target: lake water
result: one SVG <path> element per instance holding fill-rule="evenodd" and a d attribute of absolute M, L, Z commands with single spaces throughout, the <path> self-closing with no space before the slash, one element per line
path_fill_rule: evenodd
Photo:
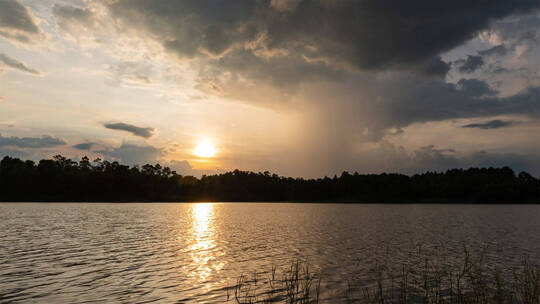
<path fill-rule="evenodd" d="M 146 303 L 153 302 L 176 303 L 225 303 L 239 275 L 257 273 L 260 278 L 267 278 L 274 264 L 280 270 L 296 259 L 308 260 L 314 271 L 322 274 L 321 295 L 335 303 L 344 298 L 346 279 L 366 287 L 374 282 L 373 270 L 384 259 L 396 265 L 410 261 L 414 254 L 420 253 L 431 258 L 449 263 L 460 258 L 465 244 L 474 252 L 483 253 L 487 265 L 506 269 L 518 264 L 524 255 L 538 260 L 540 249 L 540 205 L 379 205 L 234 203 L 106 204 L 86 203 L 72 204 L 58 203 L 38 204 L 0 203 L 0 302 L 41 303 L 77 303 L 102 302 Z"/>

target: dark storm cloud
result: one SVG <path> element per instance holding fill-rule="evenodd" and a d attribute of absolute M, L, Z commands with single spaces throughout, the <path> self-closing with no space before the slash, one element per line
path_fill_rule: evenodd
<path fill-rule="evenodd" d="M 235 50 L 228 53 L 228 55 L 212 64 L 201 69 L 199 77 L 199 86 L 204 91 L 216 95 L 222 95 L 228 97 L 242 94 L 242 89 L 236 88 L 229 88 L 230 82 L 236 82 L 240 79 L 239 75 L 262 84 L 268 84 L 278 89 L 283 93 L 293 93 L 300 81 L 309 82 L 327 81 L 336 82 L 342 81 L 350 73 L 328 65 L 323 62 L 306 62 L 299 56 L 293 55 L 276 57 L 270 60 L 261 59 L 256 55 L 249 51 L 243 50 Z M 221 78 L 225 75 L 231 75 L 231 71 L 234 71 L 232 76 Z M 257 100 L 255 97 L 250 100 Z"/>
<path fill-rule="evenodd" d="M 389 125 L 395 127 L 403 127 L 416 122 L 422 122 L 443 120 L 457 118 L 487 117 L 508 114 L 524 115 L 534 118 L 540 114 L 540 87 L 532 87 L 512 96 L 504 97 L 491 96 L 491 89 L 477 81 L 466 80 L 456 85 L 437 81 L 418 83 L 407 82 L 397 83 L 395 87 L 388 86 L 386 97 L 373 105 L 372 111 L 383 113 L 375 122 L 376 128 L 383 128 Z M 408 85 L 407 92 L 404 88 Z"/>
<path fill-rule="evenodd" d="M 398 130 L 416 123 L 462 118 L 486 118 L 502 115 L 520 115 L 536 119 L 540 113 L 540 87 L 530 87 L 512 96 L 499 97 L 493 89 L 483 81 L 476 79 L 462 79 L 457 84 L 445 82 L 439 79 L 414 77 L 409 74 L 400 74 L 384 79 L 375 79 L 367 75 L 350 79 L 342 83 L 306 87 L 301 93 L 302 99 L 313 107 L 320 107 L 319 114 L 306 123 L 314 132 L 330 132 L 333 138 L 346 137 L 343 141 L 379 140 L 391 130 Z M 343 143 L 339 142 L 335 144 L 338 151 Z"/>
<path fill-rule="evenodd" d="M 514 153 L 479 151 L 466 152 L 455 150 L 451 147 L 438 147 L 431 144 L 410 151 L 401 146 L 383 140 L 370 148 L 360 148 L 356 156 L 352 156 L 344 151 L 336 156 L 329 158 L 312 158 L 312 153 L 317 153 L 321 151 L 310 151 L 309 155 L 304 154 L 301 158 L 309 158 L 309 162 L 302 166 L 305 161 L 297 158 L 289 165 L 295 169 L 286 172 L 300 171 L 306 176 L 319 177 L 324 174 L 330 176 L 340 173 L 345 170 L 362 172 L 367 173 L 398 172 L 409 174 L 423 173 L 427 171 L 443 171 L 455 168 L 486 167 L 498 167 L 509 166 L 518 172 L 524 170 L 540 177 L 540 166 L 537 161 L 538 157 L 536 153 L 523 151 Z"/>
<path fill-rule="evenodd" d="M 24 148 L 47 148 L 52 147 L 61 146 L 67 143 L 61 139 L 45 135 L 40 138 L 26 137 L 18 137 L 14 136 L 10 137 L 3 137 L 0 133 L 0 147 L 9 146 Z"/>
<path fill-rule="evenodd" d="M 457 84 L 457 89 L 463 92 L 467 92 L 467 95 L 476 97 L 481 96 L 494 95 L 498 92 L 492 88 L 485 82 L 481 80 L 477 79 L 460 79 Z"/>
<path fill-rule="evenodd" d="M 410 160 L 408 163 L 409 168 L 405 170 L 411 173 L 418 173 L 430 170 L 440 170 L 440 171 L 451 168 L 455 168 L 460 166 L 462 162 L 458 157 L 454 155 L 455 151 L 452 149 L 438 149 L 433 145 L 428 145 L 417 150 L 413 152 L 412 156 L 409 156 Z"/>
<path fill-rule="evenodd" d="M 489 0 L 473 1 L 442 1 L 421 0 L 414 3 L 396 0 L 367 0 L 363 1 L 329 0 L 278 1 L 274 0 L 242 1 L 220 1 L 212 0 L 192 1 L 158 0 L 150 3 L 144 0 L 119 0 L 108 5 L 114 17 L 129 27 L 145 31 L 162 43 L 165 48 L 184 58 L 215 56 L 223 58 L 233 49 L 246 49 L 261 58 L 274 52 L 283 51 L 292 56 L 300 55 L 306 60 L 319 60 L 334 65 L 346 65 L 361 69 L 383 69 L 389 67 L 397 67 L 429 74 L 441 75 L 448 68 L 437 58 L 441 53 L 457 46 L 470 39 L 479 31 L 487 28 L 492 21 L 514 14 L 531 11 L 540 5 L 537 0 L 495 1 Z"/>
<path fill-rule="evenodd" d="M 25 64 L 2 53 L 0 53 L 0 67 L 2 64 L 13 69 L 15 69 L 32 74 L 38 75 L 40 72 L 34 69 L 30 68 Z"/>
<path fill-rule="evenodd" d="M 42 32 L 32 17 L 28 9 L 16 0 L 0 0 L 0 36 L 9 39 L 25 43 L 30 43 L 42 36 Z"/>
<path fill-rule="evenodd" d="M 136 136 L 142 137 L 145 138 L 149 138 L 153 136 L 154 128 L 146 127 L 140 127 L 133 125 L 125 123 L 107 123 L 103 125 L 105 128 L 115 130 L 119 130 L 129 132 Z"/>
<path fill-rule="evenodd" d="M 206 94 L 252 103 L 266 103 L 285 107 L 288 113 L 298 113 L 298 138 L 282 159 L 290 159 L 318 172 L 333 172 L 353 166 L 360 161 L 375 162 L 380 159 L 380 154 L 354 156 L 359 144 L 371 140 L 384 142 L 386 134 L 398 132 L 411 124 L 459 118 L 475 118 L 492 119 L 496 116 L 512 114 L 536 117 L 540 114 L 540 87 L 527 88 L 515 95 L 500 97 L 497 91 L 480 79 L 468 79 L 448 84 L 444 77 L 451 66 L 440 57 L 486 30 L 492 31 L 494 23 L 500 23 L 505 17 L 525 13 L 533 15 L 540 4 L 537 0 L 420 1 L 374 0 L 355 1 L 351 0 L 206 0 L 192 1 L 170 0 L 101 0 L 118 31 L 160 43 L 170 53 L 199 71 L 198 88 Z M 442 167 L 464 163 L 452 151 L 428 146 L 416 151 L 413 156 L 396 163 L 425 164 Z M 481 54 L 471 59 L 465 71 L 472 71 L 481 66 L 477 57 L 492 55 Z M 301 167 L 291 162 L 291 170 Z M 504 47 L 512 48 L 503 38 Z"/>
<path fill-rule="evenodd" d="M 415 70 L 421 74 L 429 76 L 437 76 L 442 78 L 447 74 L 451 67 L 452 66 L 448 63 L 444 62 L 441 58 L 437 56 L 438 57 L 433 57 L 433 58 L 420 65 Z"/>
<path fill-rule="evenodd" d="M 409 158 L 408 168 L 403 171 L 410 173 L 410 174 L 421 173 L 432 170 L 443 171 L 456 168 L 485 167 L 502 167 L 507 166 L 513 169 L 516 174 L 522 171 L 527 171 L 537 176 L 540 174 L 540 167 L 535 160 L 537 156 L 528 154 L 496 153 L 481 151 L 474 152 L 470 154 L 460 156 L 435 149 L 433 146 L 427 146 L 414 152 L 413 156 Z"/>
<path fill-rule="evenodd" d="M 90 150 L 95 144 L 96 143 L 88 142 L 87 143 L 83 143 L 77 144 L 73 146 L 75 149 L 82 150 Z"/>
<path fill-rule="evenodd" d="M 474 56 L 468 55 L 466 59 L 459 60 L 454 63 L 458 65 L 458 70 L 463 73 L 472 73 L 474 72 L 485 64 L 484 59 L 480 56 Z"/>
<path fill-rule="evenodd" d="M 512 70 L 502 67 L 493 67 L 492 72 L 495 74 L 499 74 L 512 72 Z"/>
<path fill-rule="evenodd" d="M 538 46 L 538 42 L 540 42 L 540 15 L 533 13 L 522 15 L 516 18 L 507 18 L 493 24 L 488 33 L 487 37 L 493 37 L 502 43 L 487 50 L 480 51 L 478 54 L 482 56 L 503 56 L 514 53 L 519 53 L 519 57 L 523 58 Z M 537 73 L 533 66 L 531 69 L 533 73 Z M 535 56 L 533 52 L 532 56 Z"/>
<path fill-rule="evenodd" d="M 540 16 L 533 13 L 516 18 L 512 18 L 495 23 L 491 31 L 498 34 L 499 38 L 506 42 L 510 42 L 512 44 L 506 46 L 506 48 L 515 46 L 515 43 L 532 42 L 537 41 L 539 36 L 538 30 L 540 27 Z"/>
<path fill-rule="evenodd" d="M 465 128 L 469 128 L 488 129 L 495 129 L 509 127 L 515 124 L 514 123 L 513 121 L 494 120 L 490 120 L 490 121 L 483 123 L 478 123 L 468 124 L 461 127 Z"/>
<path fill-rule="evenodd" d="M 94 151 L 101 154 L 106 157 L 109 157 L 113 159 L 121 162 L 125 164 L 134 165 L 141 165 L 149 163 L 155 163 L 157 160 L 163 153 L 162 149 L 147 145 L 138 145 L 126 143 L 123 143 L 120 147 L 116 148 L 112 148 L 100 151 Z"/>
<path fill-rule="evenodd" d="M 406 151 L 403 147 L 397 146 L 387 142 L 383 142 L 378 148 L 373 151 L 365 153 L 379 155 L 377 157 L 366 160 L 357 160 L 360 164 L 359 170 L 366 172 L 380 173 L 381 172 L 400 172 L 408 174 L 412 174 L 423 173 L 427 171 L 445 171 L 449 169 L 459 168 L 482 167 L 502 167 L 507 166 L 513 169 L 517 174 L 521 171 L 526 171 L 540 177 L 540 166 L 537 161 L 537 156 L 533 153 L 498 153 L 486 151 L 476 151 L 465 153 L 451 149 L 442 149 L 430 144 L 410 152 Z"/>
<path fill-rule="evenodd" d="M 535 176 L 540 177 L 540 166 L 538 163 L 538 156 L 533 154 L 502 153 L 492 153 L 483 151 L 479 151 L 474 153 L 467 159 L 469 166 L 482 167 L 501 167 L 508 166 L 514 170 L 516 174 L 523 171 L 533 174 Z"/>
<path fill-rule="evenodd" d="M 509 51 L 507 47 L 504 45 L 498 45 L 493 47 L 479 52 L 479 55 L 486 56 L 502 56 L 506 55 Z"/>

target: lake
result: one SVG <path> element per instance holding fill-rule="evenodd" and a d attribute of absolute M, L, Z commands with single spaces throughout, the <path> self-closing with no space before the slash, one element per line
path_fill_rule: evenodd
<path fill-rule="evenodd" d="M 525 255 L 537 262 L 540 251 L 540 205 L 427 205 L 248 203 L 139 203 L 119 204 L 85 203 L 4 203 L 0 206 L 0 302 L 41 303 L 70 303 L 111 302 L 148 303 L 153 302 L 176 303 L 225 303 L 234 291 L 228 287 L 235 285 L 241 274 L 267 279 L 273 267 L 284 269 L 297 259 L 308 261 L 312 271 L 322 276 L 321 291 L 322 302 L 337 303 L 346 299 L 347 280 L 360 287 L 373 285 L 376 280 L 374 274 L 377 268 L 384 263 L 397 266 L 427 257 L 443 266 L 462 259 L 464 244 L 474 256 L 481 256 L 489 268 L 507 270 L 518 265 Z"/>

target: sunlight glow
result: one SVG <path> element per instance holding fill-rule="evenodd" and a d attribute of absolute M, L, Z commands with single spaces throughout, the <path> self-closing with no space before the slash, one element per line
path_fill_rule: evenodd
<path fill-rule="evenodd" d="M 216 149 L 214 145 L 210 142 L 209 141 L 205 141 L 203 142 L 199 142 L 193 151 L 193 152 L 196 156 L 206 158 L 213 157 L 216 153 Z"/>
<path fill-rule="evenodd" d="M 224 254 L 219 248 L 216 239 L 216 228 L 214 224 L 215 217 L 214 210 L 214 204 L 210 203 L 197 203 L 191 205 L 193 228 L 192 226 L 191 244 L 189 248 L 193 262 L 193 274 L 199 277 L 199 281 L 205 282 L 212 272 L 221 270 L 225 266 L 225 262 L 220 260 L 220 256 Z"/>

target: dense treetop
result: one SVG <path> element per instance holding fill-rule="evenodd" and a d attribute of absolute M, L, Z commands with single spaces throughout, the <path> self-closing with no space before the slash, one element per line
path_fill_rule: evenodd
<path fill-rule="evenodd" d="M 236 170 L 222 174 L 203 177 L 183 176 L 160 164 L 128 167 L 117 162 L 98 159 L 91 161 L 85 156 L 78 162 L 59 155 L 51 159 L 34 162 L 5 156 L 0 163 L 0 201 L 299 201 L 358 202 L 448 202 L 462 203 L 469 202 L 540 202 L 540 180 L 525 172 L 516 175 L 511 168 L 484 168 L 454 169 L 443 172 L 428 172 L 411 176 L 400 174 L 361 174 L 344 172 L 339 176 L 310 179 L 283 177 L 268 172 L 258 173 Z"/>

